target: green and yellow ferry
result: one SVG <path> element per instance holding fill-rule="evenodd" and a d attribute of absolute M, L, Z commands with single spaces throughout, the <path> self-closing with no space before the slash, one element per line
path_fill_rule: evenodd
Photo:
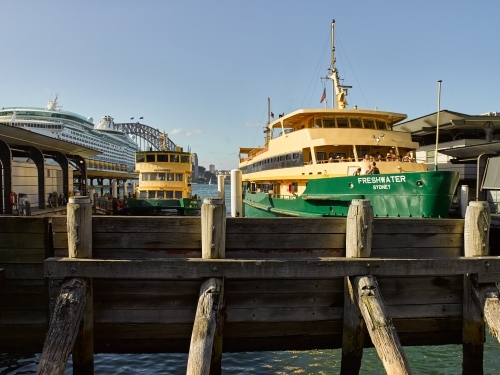
<path fill-rule="evenodd" d="M 177 214 L 184 216 L 194 216 L 200 214 L 201 206 L 201 199 L 192 193 L 191 181 L 192 169 L 192 156 L 190 152 L 184 152 L 181 147 L 176 146 L 175 150 L 143 151 L 136 152 L 136 167 L 135 172 L 139 173 L 139 185 L 131 195 L 123 199 L 123 205 L 118 214 L 140 216 L 163 215 Z"/>
<path fill-rule="evenodd" d="M 424 162 L 416 162 L 415 156 L 418 143 L 412 141 L 410 133 L 394 130 L 394 125 L 406 118 L 405 114 L 373 110 L 347 109 L 347 87 L 339 84 L 338 72 L 334 66 L 333 21 L 332 26 L 332 62 L 328 78 L 332 80 L 336 108 L 312 109 L 301 109 L 282 116 L 272 122 L 268 109 L 268 124 L 265 128 L 265 147 L 239 148 L 239 168 L 242 172 L 243 215 L 247 217 L 273 217 L 277 216 L 312 217 L 346 216 L 352 199 L 369 199 L 376 217 L 417 217 L 436 218 L 447 217 L 459 178 L 458 172 L 429 170 Z"/>

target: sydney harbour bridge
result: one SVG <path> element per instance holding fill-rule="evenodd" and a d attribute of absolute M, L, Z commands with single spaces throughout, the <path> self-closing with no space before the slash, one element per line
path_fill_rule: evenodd
<path fill-rule="evenodd" d="M 139 147 L 140 150 L 146 150 L 158 151 L 162 150 L 167 151 L 175 151 L 176 145 L 168 138 L 167 134 L 147 125 L 137 122 L 133 123 L 113 123 L 113 128 L 124 132 L 132 137 Z"/>

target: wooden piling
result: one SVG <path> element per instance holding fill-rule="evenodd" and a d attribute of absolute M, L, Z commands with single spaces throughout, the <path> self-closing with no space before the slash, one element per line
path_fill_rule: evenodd
<path fill-rule="evenodd" d="M 411 374 L 410 368 L 379 288 L 375 276 L 351 276 L 349 279 L 348 292 L 354 296 L 347 298 L 348 305 L 343 308 L 352 310 L 344 313 L 344 324 L 343 341 L 346 345 L 346 351 L 343 347 L 341 374 L 355 374 L 359 373 L 363 345 L 362 326 L 352 306 L 353 302 L 356 301 L 367 328 L 368 332 L 387 373 L 393 375 Z M 346 233 L 346 255 L 350 257 L 369 257 L 371 252 L 373 211 L 369 201 L 365 200 L 353 200 L 348 213 Z M 354 361 L 353 365 L 348 365 L 348 359 Z"/>
<path fill-rule="evenodd" d="M 54 375 L 63 374 L 71 349 L 73 356 L 73 371 L 74 375 L 87 374 L 93 374 L 93 356 L 94 352 L 93 339 L 93 301 L 92 280 L 88 278 L 67 278 L 61 287 L 52 317 L 37 371 L 37 375 L 46 374 Z M 70 258 L 92 258 L 92 207 L 89 197 L 83 196 L 69 198 L 67 209 L 68 252 Z"/>
<path fill-rule="evenodd" d="M 187 375 L 217 375 L 221 373 L 222 346 L 223 332 L 224 286 L 224 278 L 209 278 L 201 286 L 196 314 L 192 333 L 188 359 L 187 370 Z M 226 222 L 224 199 L 206 198 L 202 206 L 201 215 L 202 237 L 202 259 L 216 259 L 225 258 L 225 242 Z M 214 272 L 218 271 L 215 266 Z"/>
<path fill-rule="evenodd" d="M 351 281 L 349 277 L 344 277 L 344 306 L 343 329 L 342 346 L 341 375 L 355 375 L 359 374 L 361 364 L 364 341 L 364 324 Z M 353 200 L 348 213 L 347 222 L 346 243 L 346 258 L 369 257 L 371 252 L 373 212 L 369 200 Z"/>
<path fill-rule="evenodd" d="M 464 375 L 483 375 L 483 358 L 485 335 L 485 328 L 483 311 L 480 304 L 477 303 L 474 297 L 474 283 L 472 275 L 468 274 L 464 276 L 463 319 L 462 335 L 463 343 L 463 364 L 462 366 Z M 487 256 L 489 252 L 489 246 L 488 237 L 490 225 L 490 215 L 488 203 L 483 201 L 471 201 L 468 206 L 465 216 L 464 239 L 464 256 L 469 257 Z"/>

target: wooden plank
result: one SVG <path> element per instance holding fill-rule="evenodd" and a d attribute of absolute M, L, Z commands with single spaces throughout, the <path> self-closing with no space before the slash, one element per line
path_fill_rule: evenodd
<path fill-rule="evenodd" d="M 500 272 L 500 257 L 477 257 L 473 258 L 460 257 L 456 258 L 412 259 L 390 259 L 370 258 L 369 261 L 360 259 L 330 258 L 283 260 L 270 259 L 266 260 L 200 259 L 111 260 L 93 259 L 49 258 L 45 261 L 45 277 L 67 277 L 126 278 L 153 279 L 176 279 L 184 278 L 191 279 L 209 277 L 248 278 L 319 278 L 338 277 L 354 275 L 407 276 L 431 276 L 454 275 L 470 273 L 493 273 Z"/>
<path fill-rule="evenodd" d="M 316 249 L 326 248 L 343 249 L 345 246 L 345 234 L 312 234 L 295 233 L 290 231 L 289 233 L 267 234 L 267 235 L 254 233 L 238 234 L 227 233 L 226 240 L 226 245 L 227 249 Z"/>
<path fill-rule="evenodd" d="M 0 316 L 0 325 L 22 324 L 31 325 L 48 324 L 47 310 L 30 310 L 22 309 L 20 310 L 2 310 Z"/>
<path fill-rule="evenodd" d="M 373 231 L 375 235 L 380 234 L 423 234 L 452 233 L 463 234 L 464 230 L 464 221 L 460 219 L 443 219 L 421 218 L 413 218 L 409 219 L 401 218 L 374 218 Z"/>
<path fill-rule="evenodd" d="M 10 279 L 18 279 L 43 280 L 44 276 L 44 264 L 42 263 L 37 264 L 31 263 L 24 264 L 20 263 L 0 263 L 0 268 L 5 268 L 5 275 L 6 281 Z"/>
<path fill-rule="evenodd" d="M 0 233 L 0 248 L 5 249 L 13 248 L 16 249 L 28 249 L 32 248 L 45 249 L 45 238 L 43 234 L 25 234 L 17 233 L 13 235 L 12 233 Z"/>
<path fill-rule="evenodd" d="M 44 247 L 38 248 L 34 246 L 29 248 L 20 248 L 16 247 L 6 248 L 0 248 L 0 258 L 3 263 L 42 263 L 46 259 Z"/>
<path fill-rule="evenodd" d="M 420 248 L 424 248 L 429 247 L 433 248 L 446 247 L 444 248 L 453 247 L 463 247 L 463 235 L 459 233 L 443 234 L 420 234 L 416 233 L 414 234 L 374 234 L 372 247 L 373 249 L 392 248 L 405 248 L 409 247 Z"/>
<path fill-rule="evenodd" d="M 346 223 L 346 218 L 235 218 L 227 217 L 227 233 L 237 234 L 256 233 L 262 234 L 267 233 L 289 233 L 291 227 L 295 233 L 345 233 Z M 94 232 L 126 233 L 133 232 L 139 233 L 144 232 L 173 233 L 180 231 L 192 233 L 200 233 L 200 217 L 128 217 L 106 216 L 93 216 Z M 463 220 L 452 219 L 402 218 L 374 218 L 374 233 L 463 233 L 464 224 Z M 53 233 L 66 232 L 66 216 L 52 216 Z"/>
<path fill-rule="evenodd" d="M 463 247 L 440 247 L 438 248 L 434 247 L 430 248 L 420 247 L 402 247 L 400 248 L 382 248 L 372 249 L 372 257 L 387 258 L 412 258 L 419 259 L 426 258 L 449 257 L 456 257 L 463 256 Z"/>
<path fill-rule="evenodd" d="M 0 217 L 0 234 L 6 234 L 6 233 L 19 235 L 36 234 L 44 234 L 46 228 L 47 222 L 45 218 L 29 217 L 15 217 L 10 216 L 6 217 Z"/>
<path fill-rule="evenodd" d="M 96 279 L 94 282 L 94 294 L 98 299 L 100 294 L 104 296 L 101 298 L 108 298 L 108 294 L 116 295 L 121 294 L 129 295 L 127 294 L 155 295 L 168 297 L 171 296 L 182 296 L 186 294 L 189 295 L 198 296 L 200 284 L 200 279 L 190 280 L 140 280 L 118 279 Z"/>
<path fill-rule="evenodd" d="M 40 294 L 3 294 L 0 300 L 0 311 L 11 310 L 18 310 L 22 309 L 31 310 L 47 310 L 47 297 L 45 293 Z"/>
<path fill-rule="evenodd" d="M 227 233 L 232 235 L 239 234 L 244 235 L 250 233 L 259 235 L 268 234 L 286 234 L 290 233 L 313 234 L 345 234 L 345 218 L 288 218 L 284 217 L 282 218 L 276 217 L 274 218 L 227 218 Z"/>
<path fill-rule="evenodd" d="M 281 293 L 288 294 L 292 290 L 297 293 L 301 293 L 305 292 L 310 293 L 320 293 L 343 292 L 343 279 L 339 276 L 338 278 L 320 279 L 260 279 L 248 280 L 228 279 L 225 285 L 225 291 L 227 295 L 237 293 L 259 293 L 263 291 L 275 294 Z"/>
<path fill-rule="evenodd" d="M 230 306 L 226 306 L 226 321 L 228 322 L 299 322 L 314 321 L 342 319 L 343 313 L 343 308 L 341 307 L 320 306 L 308 307 L 294 307 L 272 308 L 248 308 L 234 309 Z"/>
<path fill-rule="evenodd" d="M 256 308 L 289 307 L 307 307 L 320 306 L 343 307 L 343 293 L 339 292 L 321 293 L 281 293 L 277 294 L 261 292 L 247 294 L 239 293 L 226 293 L 226 298 L 227 306 L 233 308 Z"/>
<path fill-rule="evenodd" d="M 434 277 L 430 276 L 431 277 L 378 277 L 377 281 L 384 295 L 388 292 L 393 291 L 405 290 L 412 293 L 415 291 L 463 291 L 463 281 L 461 276 L 438 276 Z"/>

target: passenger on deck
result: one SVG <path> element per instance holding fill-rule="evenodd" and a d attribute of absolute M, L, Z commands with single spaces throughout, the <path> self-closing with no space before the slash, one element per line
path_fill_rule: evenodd
<path fill-rule="evenodd" d="M 334 161 L 334 160 L 331 156 L 328 161 L 329 163 L 333 163 Z"/>
<path fill-rule="evenodd" d="M 361 167 L 359 167 L 354 171 L 353 175 L 356 176 L 362 175 L 361 174 Z"/>
<path fill-rule="evenodd" d="M 411 160 L 411 155 L 409 151 L 405 156 L 404 156 L 402 161 L 405 162 L 410 162 Z"/>
<path fill-rule="evenodd" d="M 370 158 L 368 154 L 365 154 L 363 161 L 370 161 Z"/>
<path fill-rule="evenodd" d="M 373 162 L 372 174 L 380 174 L 380 172 L 377 166 L 376 167 L 376 162 Z"/>

